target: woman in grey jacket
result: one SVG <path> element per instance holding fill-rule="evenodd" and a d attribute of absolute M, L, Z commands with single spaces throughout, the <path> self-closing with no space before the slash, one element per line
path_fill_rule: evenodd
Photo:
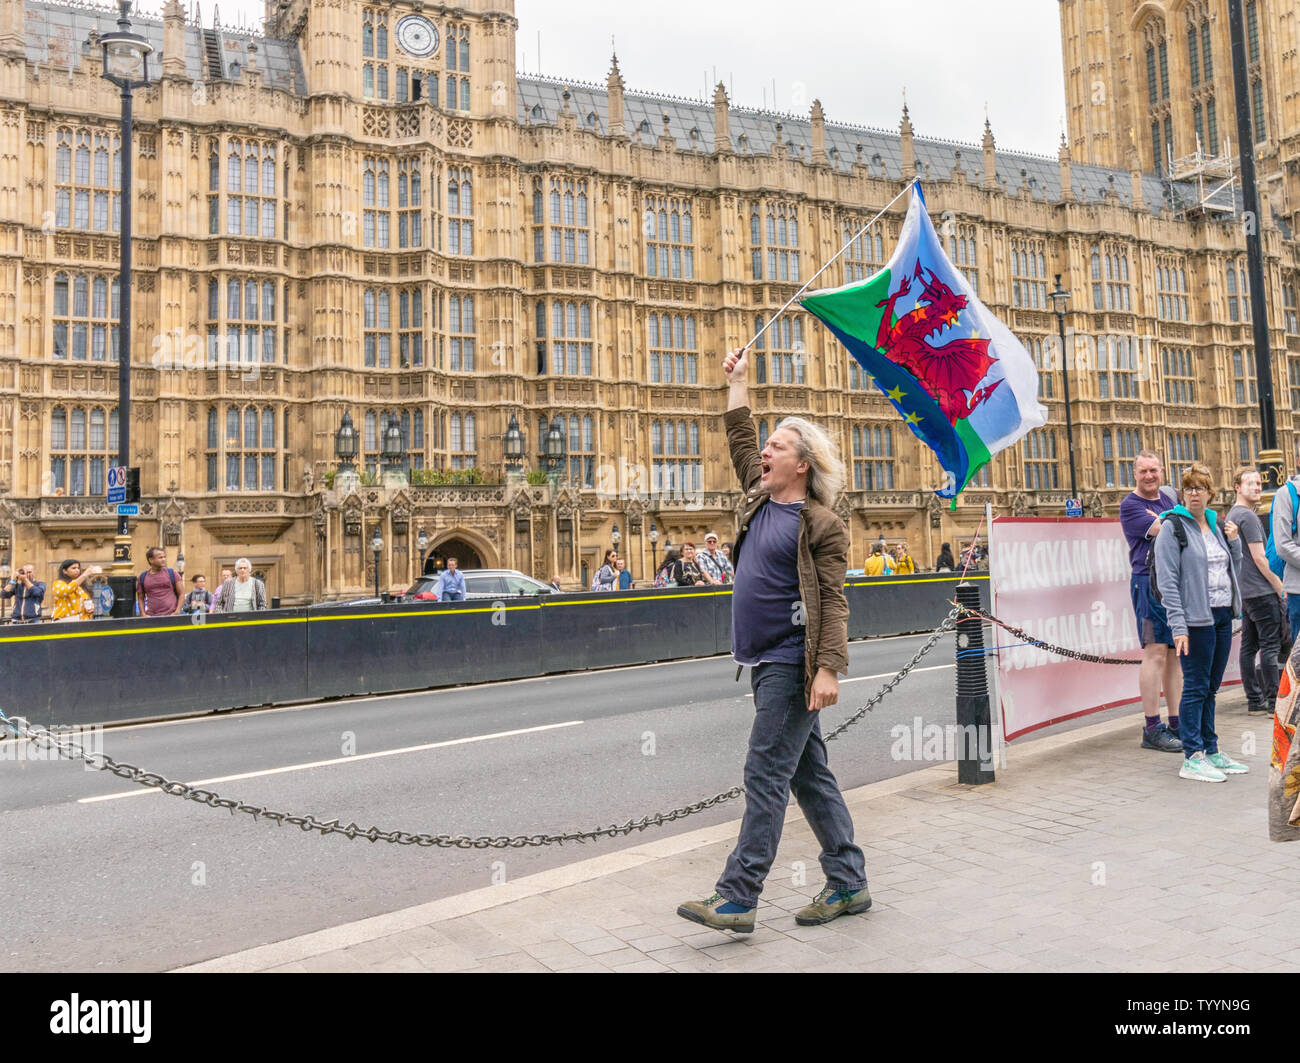
<path fill-rule="evenodd" d="M 1236 525 L 1226 520 L 1220 529 L 1215 512 L 1206 508 L 1214 490 L 1209 468 L 1195 463 L 1183 474 L 1182 482 L 1184 503 L 1161 514 L 1162 525 L 1155 542 L 1155 569 L 1157 585 L 1182 668 L 1184 683 L 1180 705 L 1178 732 L 1185 756 L 1179 777 L 1201 781 L 1224 782 L 1227 774 L 1243 774 L 1249 769 L 1219 751 L 1214 725 L 1216 695 L 1230 655 L 1233 618 L 1242 612 L 1236 571 L 1242 560 L 1242 548 Z M 1185 546 L 1179 544 L 1179 528 L 1184 532 Z"/>

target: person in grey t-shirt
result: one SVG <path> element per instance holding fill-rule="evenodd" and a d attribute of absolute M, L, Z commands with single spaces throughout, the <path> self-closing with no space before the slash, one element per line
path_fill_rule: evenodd
<path fill-rule="evenodd" d="M 1239 573 L 1239 580 L 1243 604 L 1243 622 L 1239 661 L 1249 713 L 1273 715 L 1279 685 L 1279 666 L 1285 621 L 1283 603 L 1285 596 L 1282 581 L 1269 568 L 1265 552 L 1266 535 L 1256 511 L 1261 495 L 1262 481 L 1259 473 L 1254 467 L 1242 466 L 1234 474 L 1235 502 L 1227 519 L 1238 525 L 1243 543 L 1243 558 Z"/>

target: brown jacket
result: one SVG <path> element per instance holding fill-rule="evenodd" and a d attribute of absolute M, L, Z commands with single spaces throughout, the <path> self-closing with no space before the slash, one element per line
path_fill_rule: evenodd
<path fill-rule="evenodd" d="M 798 577 L 805 618 L 805 697 L 810 699 L 812 683 L 819 668 L 828 668 L 839 674 L 848 674 L 847 636 L 848 607 L 843 588 L 847 568 L 848 532 L 838 515 L 810 496 L 801 509 L 798 542 Z M 739 532 L 731 554 L 736 565 L 753 515 L 771 496 L 760 488 L 761 462 L 756 432 L 748 406 L 726 412 L 724 419 L 732 461 L 746 497 Z"/>

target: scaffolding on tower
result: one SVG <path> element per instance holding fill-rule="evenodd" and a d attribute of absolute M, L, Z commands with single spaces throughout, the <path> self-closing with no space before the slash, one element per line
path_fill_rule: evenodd
<path fill-rule="evenodd" d="M 1167 190 L 1170 204 L 1183 215 L 1230 216 L 1236 213 L 1238 206 L 1237 186 L 1238 175 L 1235 169 L 1230 140 L 1224 140 L 1221 154 L 1216 156 L 1204 153 L 1198 136 L 1196 152 L 1177 159 L 1170 159 L 1167 170 Z"/>

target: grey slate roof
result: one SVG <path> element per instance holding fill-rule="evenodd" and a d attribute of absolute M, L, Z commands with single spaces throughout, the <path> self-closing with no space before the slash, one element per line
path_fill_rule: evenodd
<path fill-rule="evenodd" d="M 245 32 L 222 29 L 209 30 L 187 23 L 185 30 L 187 76 L 194 80 L 210 80 L 204 33 L 214 33 L 218 43 L 223 77 L 233 77 L 235 63 L 240 71 L 248 66 L 248 48 L 251 41 L 257 41 L 257 65 L 267 86 L 306 95 L 306 82 L 297 45 L 295 41 L 261 38 Z M 29 62 L 61 68 L 80 67 L 86 42 L 93 29 L 101 35 L 117 30 L 117 8 L 55 3 L 46 0 L 27 0 L 25 29 L 27 58 Z M 131 16 L 132 30 L 144 36 L 155 51 L 150 59 L 150 76 L 155 77 L 160 73 L 164 33 L 161 19 L 144 16 Z"/>
<path fill-rule="evenodd" d="M 624 91 L 625 132 L 634 139 L 639 134 L 643 143 L 656 144 L 663 131 L 663 115 L 669 115 L 669 132 L 681 150 L 714 151 L 714 108 L 710 102 Z M 563 91 L 570 89 L 570 107 L 582 127 L 608 133 L 608 93 L 605 87 L 519 74 L 519 121 L 524 124 L 555 124 L 563 108 Z M 812 149 L 810 118 L 731 106 L 728 113 L 733 151 L 742 154 L 768 154 L 777 140 L 777 129 L 794 157 L 810 162 Z M 899 133 L 827 122 L 824 129 L 829 164 L 845 173 L 858 161 L 858 144 L 862 147 L 861 160 L 876 174 L 883 163 L 888 179 L 902 180 L 902 153 Z M 1013 196 L 1026 183 L 1033 199 L 1051 203 L 1060 201 L 1060 166 L 1055 157 L 996 150 L 997 183 Z M 927 165 L 930 180 L 948 181 L 959 163 L 970 183 L 983 184 L 984 159 L 982 146 L 913 137 L 915 162 L 924 180 Z M 1132 204 L 1130 173 L 1077 163 L 1070 165 L 1075 200 L 1090 203 L 1103 200 L 1113 188 L 1122 205 Z M 1153 174 L 1142 175 L 1143 200 L 1147 209 L 1155 213 L 1168 206 L 1166 181 Z M 1195 200 L 1194 186 L 1178 185 L 1174 188 L 1187 201 Z"/>

